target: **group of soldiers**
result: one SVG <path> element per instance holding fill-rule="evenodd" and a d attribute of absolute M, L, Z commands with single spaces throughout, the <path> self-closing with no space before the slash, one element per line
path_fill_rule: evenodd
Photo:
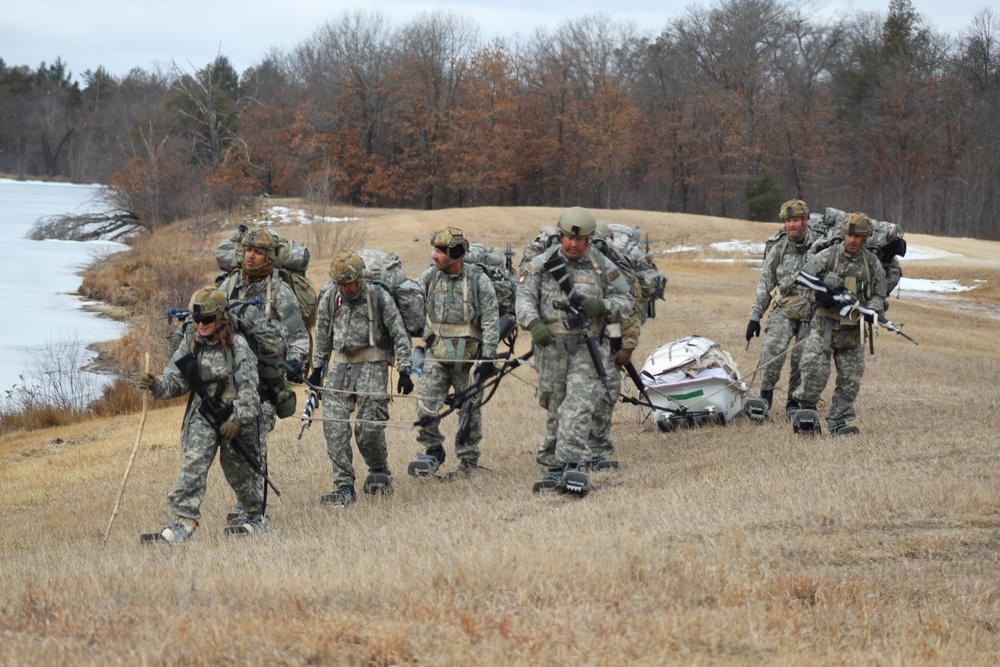
<path fill-rule="evenodd" d="M 391 493 L 393 486 L 384 430 L 389 417 L 389 365 L 396 367 L 398 395 L 416 394 L 417 455 L 407 468 L 413 477 L 437 476 L 446 456 L 439 420 L 453 400 L 489 383 L 497 383 L 509 362 L 498 359 L 499 342 L 516 326 L 530 333 L 539 405 L 547 411 L 545 431 L 535 457 L 543 472 L 533 491 L 590 492 L 589 471 L 616 469 L 610 419 L 621 388 L 623 369 L 630 369 L 641 323 L 666 283 L 663 277 L 657 295 L 642 287 L 634 262 L 614 248 L 612 230 L 583 207 L 564 210 L 554 228 L 544 229 L 525 251 L 517 280 L 513 313 L 502 317 L 493 282 L 479 264 L 465 261 L 471 245 L 464 230 L 449 227 L 432 236 L 431 264 L 417 279 L 425 297 L 426 320 L 417 354 L 389 288 L 365 277 L 365 260 L 356 252 L 340 252 L 330 265 L 330 281 L 319 294 L 314 341 L 300 312 L 294 291 L 279 277 L 275 264 L 276 239 L 265 229 L 241 235 L 241 266 L 219 283 L 196 291 L 189 304 L 190 324 L 162 374 L 142 373 L 137 384 L 159 399 L 191 395 L 182 425 L 183 462 L 176 488 L 166 499 L 171 515 L 162 531 L 145 534 L 142 541 L 185 542 L 196 531 L 209 468 L 216 453 L 237 501 L 228 518 L 227 534 L 258 534 L 268 531 L 267 488 L 277 491 L 266 475 L 267 439 L 279 416 L 289 416 L 290 391 L 262 391 L 266 368 L 255 363 L 254 350 L 237 325 L 231 304 L 253 302 L 269 322 L 279 324 L 285 340 L 283 367 L 289 378 L 305 383 L 322 402 L 324 432 L 334 487 L 319 502 L 342 508 L 357 502 L 351 431 L 369 472 L 361 488 L 367 494 Z M 814 409 L 828 377 L 831 354 L 838 368 L 837 386 L 830 414 L 830 432 L 840 432 L 854 416 L 853 404 L 864 363 L 854 314 L 884 311 L 886 272 L 864 247 L 871 221 L 860 213 L 846 216 L 842 242 L 812 253 L 820 234 L 809 227 L 805 202 L 793 201 L 781 207 L 785 238 L 767 252 L 746 336 L 760 335 L 760 321 L 772 300 L 777 304 L 768 321 L 761 356 L 761 396 L 769 408 L 790 338 L 808 341 L 793 353 L 788 408 Z M 480 477 L 482 429 L 478 401 L 462 400 L 455 444 L 457 467 L 449 476 Z M 826 296 L 847 290 L 865 308 L 848 312 Z M 818 281 L 810 290 L 798 278 L 804 271 Z"/>

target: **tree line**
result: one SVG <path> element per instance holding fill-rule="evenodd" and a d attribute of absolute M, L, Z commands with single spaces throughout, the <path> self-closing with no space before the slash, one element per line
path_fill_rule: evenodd
<path fill-rule="evenodd" d="M 654 36 L 600 14 L 569 20 L 553 30 L 536 29 L 529 38 L 480 41 L 478 26 L 462 14 L 438 10 L 397 27 L 380 11 L 352 11 L 321 25 L 309 38 L 287 50 L 273 49 L 240 75 L 222 53 L 202 69 L 134 70 L 122 78 L 89 69 L 76 84 L 64 62 L 32 68 L 0 63 L 0 172 L 111 183 L 113 204 L 148 228 L 210 210 L 233 207 L 262 194 L 383 207 L 438 208 L 489 205 L 652 209 L 773 221 L 780 201 L 800 197 L 812 206 L 859 210 L 924 233 L 1000 239 L 1000 18 L 985 7 L 959 35 L 941 35 L 928 28 L 908 0 L 890 0 L 887 14 L 858 13 L 824 21 L 797 5 L 770 0 L 717 0 L 709 7 L 692 7 Z"/>

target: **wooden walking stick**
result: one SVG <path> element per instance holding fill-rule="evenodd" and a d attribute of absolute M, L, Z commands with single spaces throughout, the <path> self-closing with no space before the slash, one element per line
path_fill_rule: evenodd
<path fill-rule="evenodd" d="M 128 477 L 138 450 L 142 434 L 147 413 L 148 403 L 148 390 L 143 390 L 142 399 L 142 410 L 135 442 L 125 470 L 119 493 L 116 501 L 107 527 L 102 546 L 107 543 L 114 520 L 118 512 L 125 490 Z M 145 372 L 149 373 L 150 361 L 150 356 L 148 352 L 145 355 Z"/>

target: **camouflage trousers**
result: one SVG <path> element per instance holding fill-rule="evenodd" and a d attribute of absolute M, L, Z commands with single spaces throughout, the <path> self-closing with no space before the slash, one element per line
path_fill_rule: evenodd
<path fill-rule="evenodd" d="M 800 363 L 801 381 L 793 396 L 802 406 L 816 406 L 829 380 L 832 360 L 837 376 L 829 411 L 826 417 L 827 422 L 848 421 L 856 418 L 854 404 L 858 394 L 865 367 L 865 347 L 860 343 L 849 347 L 833 347 L 825 331 L 832 331 L 832 338 L 836 338 L 837 325 L 827 317 L 827 322 L 820 323 L 814 322 L 804 347 Z"/>
<path fill-rule="evenodd" d="M 554 344 L 535 349 L 539 404 L 548 411 L 544 438 L 537 452 L 536 460 L 539 464 L 552 468 L 567 464 L 582 464 L 591 458 L 590 437 L 595 407 L 602 399 L 606 400 L 608 391 L 598 376 L 584 337 L 580 335 L 556 334 Z M 605 339 L 600 346 L 601 359 L 607 360 L 610 356 L 609 344 Z"/>
<path fill-rule="evenodd" d="M 609 354 L 604 360 L 604 365 L 608 381 L 604 384 L 605 389 L 593 407 L 591 426 L 588 443 L 591 458 L 601 457 L 611 458 L 615 451 L 615 446 L 612 436 L 612 424 L 613 412 L 616 405 L 621 391 L 622 379 L 622 371 L 614 362 L 609 347 Z"/>
<path fill-rule="evenodd" d="M 425 358 L 423 371 L 417 383 L 416 392 L 418 400 L 417 417 L 438 414 L 451 387 L 456 393 L 465 390 L 470 384 L 471 363 L 465 362 L 459 363 L 443 362 L 430 358 Z M 467 419 L 469 424 L 469 438 L 463 443 L 456 435 L 455 452 L 458 459 L 477 463 L 481 455 L 480 446 L 483 437 L 481 411 L 477 406 L 466 410 L 458 410 L 460 422 Z M 432 448 L 443 447 L 445 439 L 440 429 L 440 420 L 436 420 L 429 425 L 418 428 L 417 441 L 427 450 Z"/>
<path fill-rule="evenodd" d="M 186 413 L 182 427 L 181 440 L 184 457 L 176 488 L 167 497 L 167 504 L 178 516 L 197 520 L 201 518 L 200 508 L 204 498 L 208 473 L 217 451 L 224 476 L 248 514 L 261 514 L 263 507 L 263 480 L 230 442 L 224 442 L 197 410 L 197 399 Z M 259 456 L 257 430 L 256 423 L 240 428 L 239 436 L 250 451 Z"/>
<path fill-rule="evenodd" d="M 342 382 L 342 388 L 360 393 L 324 392 L 322 404 L 322 413 L 324 418 L 338 421 L 324 421 L 323 426 L 328 455 L 332 464 L 332 481 L 334 490 L 344 485 L 353 486 L 356 478 L 353 466 L 353 450 L 351 446 L 351 424 L 349 420 L 352 413 L 357 410 L 354 435 L 359 451 L 369 470 L 388 470 L 387 449 L 384 425 L 370 422 L 386 422 L 389 416 L 388 408 L 389 398 L 386 394 L 388 375 L 388 362 L 368 362 L 355 365 L 347 364 L 343 377 L 352 378 L 356 365 L 357 373 L 355 381 Z M 333 378 L 332 372 L 327 378 L 328 388 Z M 366 396 L 367 393 L 384 395 L 380 396 Z"/>
<path fill-rule="evenodd" d="M 775 308 L 768 319 L 762 340 L 760 358 L 758 367 L 761 375 L 760 391 L 773 391 L 779 380 L 791 340 L 795 338 L 800 344 L 791 349 L 789 379 L 787 396 L 791 397 L 801 381 L 800 365 L 803 349 L 810 330 L 810 319 L 796 320 L 789 319 L 782 310 Z"/>

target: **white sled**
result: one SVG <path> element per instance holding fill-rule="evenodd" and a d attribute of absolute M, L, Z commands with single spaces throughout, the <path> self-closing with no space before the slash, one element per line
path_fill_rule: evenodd
<path fill-rule="evenodd" d="M 647 397 L 653 407 L 652 415 L 655 423 L 664 432 L 682 425 L 694 426 L 708 423 L 725 424 L 739 416 L 742 412 L 743 400 L 748 390 L 747 386 L 739 380 L 739 374 L 732 357 L 713 341 L 700 336 L 688 336 L 659 347 L 646 360 L 640 373 Z"/>

